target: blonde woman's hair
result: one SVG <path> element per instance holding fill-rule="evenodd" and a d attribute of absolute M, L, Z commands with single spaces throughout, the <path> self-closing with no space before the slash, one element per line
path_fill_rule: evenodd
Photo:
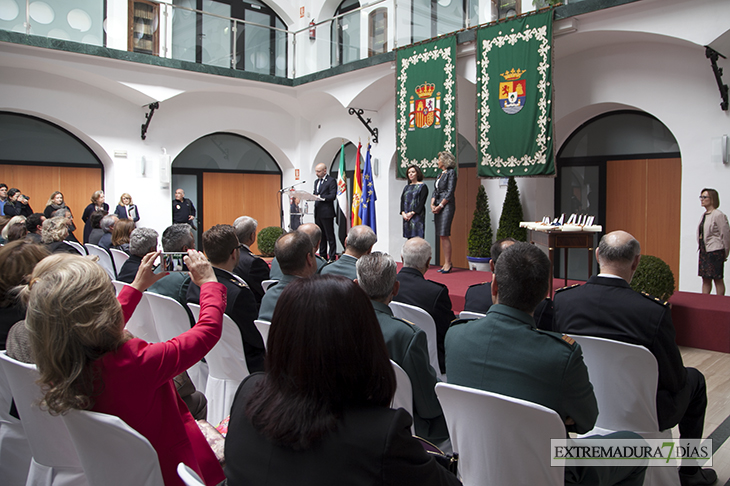
<path fill-rule="evenodd" d="M 7 240 L 8 238 L 8 232 L 11 226 L 16 224 L 20 224 L 25 225 L 26 217 L 21 215 L 16 215 L 11 218 L 8 222 L 2 229 L 0 236 Z"/>
<path fill-rule="evenodd" d="M 129 198 L 129 205 L 133 205 L 133 201 L 131 195 L 128 193 L 122 193 L 120 197 L 120 199 L 118 205 L 123 206 L 125 206 L 123 200 L 125 197 Z"/>
<path fill-rule="evenodd" d="M 61 194 L 61 195 L 63 199 L 63 204 L 65 204 L 65 199 L 61 191 L 54 191 L 49 198 L 48 202 L 47 202 L 46 206 L 49 206 L 53 204 L 53 199 L 54 199 L 56 195 Z"/>
<path fill-rule="evenodd" d="M 96 190 L 91 196 L 91 203 L 95 204 L 96 205 L 98 201 L 98 200 L 104 193 L 104 191 L 100 190 Z"/>
<path fill-rule="evenodd" d="M 454 169 L 456 166 L 456 161 L 454 155 L 447 151 L 439 152 L 438 157 L 442 159 L 442 162 L 445 168 L 450 169 Z"/>
<path fill-rule="evenodd" d="M 72 409 L 90 409 L 94 402 L 94 380 L 93 363 L 108 352 L 118 349 L 124 341 L 124 321 L 121 307 L 116 298 L 113 286 L 106 273 L 99 264 L 83 257 L 66 254 L 54 254 L 40 261 L 36 266 L 27 285 L 20 292 L 22 298 L 27 304 L 26 326 L 29 331 L 31 349 L 40 373 L 40 381 L 44 394 L 42 404 L 53 414 L 60 414 Z"/>
<path fill-rule="evenodd" d="M 47 244 L 64 240 L 68 234 L 68 219 L 64 217 L 54 217 L 45 220 L 42 225 L 41 233 L 42 243 Z"/>

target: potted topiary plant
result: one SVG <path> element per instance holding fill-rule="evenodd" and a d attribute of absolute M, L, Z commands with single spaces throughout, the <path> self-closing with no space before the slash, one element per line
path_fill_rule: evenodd
<path fill-rule="evenodd" d="M 262 255 L 269 257 L 274 256 L 274 246 L 277 240 L 284 232 L 282 228 L 277 226 L 271 226 L 262 229 L 258 234 L 257 239 L 257 246 Z"/>
<path fill-rule="evenodd" d="M 476 198 L 476 207 L 474 212 L 468 240 L 468 252 L 467 259 L 469 262 L 469 268 L 473 270 L 485 271 L 489 271 L 490 251 L 493 239 L 493 235 L 487 194 L 483 185 L 480 184 Z"/>
<path fill-rule="evenodd" d="M 504 201 L 498 229 L 496 237 L 498 241 L 505 238 L 511 237 L 518 241 L 526 241 L 527 237 L 527 233 L 525 228 L 520 228 L 520 222 L 523 221 L 523 211 L 520 199 L 519 191 L 514 177 L 509 177 L 506 195 Z"/>
<path fill-rule="evenodd" d="M 666 301 L 670 298 L 674 291 L 675 285 L 675 281 L 673 273 L 670 267 L 661 258 L 649 255 L 642 255 L 637 269 L 631 281 L 631 287 L 638 292 L 645 292 Z"/>

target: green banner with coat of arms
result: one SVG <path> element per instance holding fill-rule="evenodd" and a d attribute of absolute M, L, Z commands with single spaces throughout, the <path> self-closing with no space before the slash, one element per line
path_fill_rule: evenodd
<path fill-rule="evenodd" d="M 456 37 L 452 35 L 437 40 L 401 49 L 396 54 L 397 77 L 396 96 L 396 134 L 398 158 L 397 177 L 405 178 L 408 165 L 417 165 L 423 172 L 425 177 L 436 177 L 441 172 L 438 168 L 438 153 L 442 151 L 451 152 L 456 157 L 456 41 Z"/>
<path fill-rule="evenodd" d="M 496 177 L 550 175 L 555 173 L 553 140 L 552 107 L 552 10 L 520 18 L 479 29 L 477 33 L 477 101 L 478 175 L 482 177 Z"/>

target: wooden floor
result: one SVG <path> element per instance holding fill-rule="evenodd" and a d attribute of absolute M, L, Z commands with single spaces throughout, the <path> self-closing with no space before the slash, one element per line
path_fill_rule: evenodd
<path fill-rule="evenodd" d="M 730 440 L 726 440 L 730 431 L 730 354 L 684 347 L 680 347 L 685 366 L 697 368 L 704 374 L 707 384 L 708 404 L 703 437 L 708 437 L 712 435 L 714 452 L 713 467 L 718 475 L 717 486 L 730 486 Z M 676 427 L 674 433 L 675 437 L 677 433 Z M 719 441 L 725 441 L 720 446 Z"/>

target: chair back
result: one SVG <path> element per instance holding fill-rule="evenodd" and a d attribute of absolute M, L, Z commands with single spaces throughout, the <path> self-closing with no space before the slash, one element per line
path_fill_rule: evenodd
<path fill-rule="evenodd" d="M 112 280 L 116 280 L 116 272 L 112 258 L 110 254 L 104 249 L 96 245 L 88 243 L 85 246 L 89 255 L 93 255 L 99 258 L 98 262 L 104 269 L 108 274 Z"/>
<path fill-rule="evenodd" d="M 3 484 L 7 486 L 25 486 L 32 458 L 30 447 L 22 424 L 19 419 L 10 414 L 12 399 L 12 393 L 2 365 L 0 368 L 0 478 L 3 478 Z"/>
<path fill-rule="evenodd" d="M 88 252 L 86 248 L 80 243 L 75 241 L 71 241 L 65 240 L 65 244 L 66 243 L 78 250 L 81 255 L 88 255 Z"/>
<path fill-rule="evenodd" d="M 269 279 L 262 281 L 262 287 L 265 293 L 268 289 L 268 288 L 275 284 L 279 282 L 279 280 Z"/>
<path fill-rule="evenodd" d="M 129 254 L 121 250 L 111 248 L 109 251 L 112 257 L 112 258 L 116 272 L 119 273 L 123 265 L 127 260 L 129 258 Z"/>
<path fill-rule="evenodd" d="M 151 311 L 157 336 L 161 342 L 169 340 L 182 334 L 190 329 L 190 320 L 187 312 L 183 306 L 176 300 L 169 297 L 151 292 L 145 292 L 144 294 Z M 196 363 L 187 371 L 196 388 L 203 392 L 205 388 L 207 380 L 207 367 L 201 366 L 201 363 Z"/>
<path fill-rule="evenodd" d="M 157 454 L 148 440 L 118 417 L 97 412 L 78 410 L 72 410 L 62 416 L 85 471 L 90 486 L 125 486 L 129 485 L 152 486 L 164 486 Z"/>
<path fill-rule="evenodd" d="M 0 362 L 8 382 L 25 431 L 33 458 L 28 475 L 28 484 L 39 485 L 89 485 L 68 431 L 61 417 L 52 415 L 46 410 L 42 410 L 39 405 L 43 397 L 41 387 L 36 383 L 40 376 L 35 365 L 20 362 L 10 358 L 3 351 L 0 355 Z"/>
<path fill-rule="evenodd" d="M 426 333 L 427 339 L 429 357 L 429 361 L 434 370 L 441 381 L 446 381 L 446 377 L 440 373 L 440 368 L 438 360 L 437 343 L 437 334 L 435 322 L 429 313 L 419 307 L 403 303 L 392 301 L 389 305 L 395 317 L 408 321 L 417 326 Z"/>
<path fill-rule="evenodd" d="M 257 329 L 263 338 L 264 345 L 265 349 L 267 345 L 268 336 L 271 324 L 271 322 L 263 320 L 257 320 L 259 319 L 253 321 Z"/>
<path fill-rule="evenodd" d="M 645 347 L 597 337 L 570 335 L 581 345 L 584 361 L 588 369 L 590 381 L 593 385 L 600 412 L 596 422 L 596 427 L 610 431 L 630 430 L 641 434 L 659 432 L 656 408 L 656 394 L 658 379 L 658 367 L 656 359 Z"/>
<path fill-rule="evenodd" d="M 390 360 L 392 366 L 396 377 L 396 391 L 391 404 L 391 408 L 396 409 L 401 408 L 405 409 L 413 418 L 413 400 L 412 385 L 409 377 L 405 371 L 394 361 Z M 415 433 L 413 423 L 411 427 L 413 433 Z"/>
<path fill-rule="evenodd" d="M 454 452 L 459 454 L 459 470 L 464 486 L 505 485 L 515 485 L 538 484 L 542 486 L 564 486 L 564 467 L 550 467 L 550 439 L 566 438 L 565 426 L 557 413 L 539 404 L 498 394 L 451 384 L 439 383 L 434 387 L 445 416 Z"/>
<path fill-rule="evenodd" d="M 462 319 L 478 319 L 486 316 L 486 314 L 476 312 L 468 311 L 461 311 L 459 314 L 459 318 Z"/>
<path fill-rule="evenodd" d="M 194 470 L 185 464 L 181 462 L 178 464 L 177 471 L 179 476 L 186 486 L 205 486 L 205 484 L 200 477 L 196 474 Z"/>
<path fill-rule="evenodd" d="M 127 322 L 125 328 L 136 337 L 152 343 L 161 341 L 155 325 L 155 318 L 148 300 L 147 293 L 143 293 L 142 297 L 130 319 Z"/>
<path fill-rule="evenodd" d="M 230 410 L 238 387 L 245 377 L 250 374 L 247 367 L 240 331 L 232 319 L 224 313 L 222 334 L 221 338 L 205 357 L 209 367 L 209 371 L 205 394 L 208 400 L 208 422 L 216 426 L 225 418 L 230 415 Z M 200 314 L 200 308 L 199 304 L 187 303 L 197 322 Z"/>

